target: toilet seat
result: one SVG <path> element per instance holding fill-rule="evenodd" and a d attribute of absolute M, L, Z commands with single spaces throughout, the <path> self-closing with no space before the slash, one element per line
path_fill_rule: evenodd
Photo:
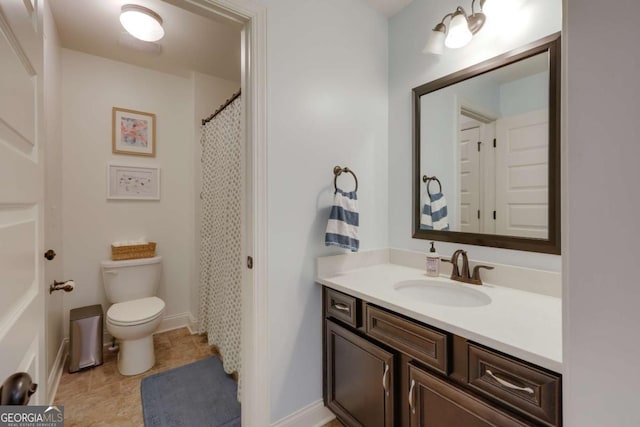
<path fill-rule="evenodd" d="M 143 298 L 114 304 L 107 310 L 107 321 L 113 325 L 122 326 L 133 326 L 142 324 L 153 320 L 161 315 L 165 307 L 165 303 L 161 298 L 153 297 Z"/>

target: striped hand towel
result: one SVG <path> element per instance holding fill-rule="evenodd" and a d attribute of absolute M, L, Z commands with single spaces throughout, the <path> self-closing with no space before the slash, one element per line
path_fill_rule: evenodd
<path fill-rule="evenodd" d="M 449 224 L 447 214 L 447 202 L 442 192 L 437 193 L 426 196 L 422 211 L 420 229 L 427 230 L 449 230 Z"/>
<path fill-rule="evenodd" d="M 355 191 L 347 192 L 337 189 L 334 196 L 334 200 L 326 230 L 325 241 L 325 246 L 337 246 L 357 252 L 359 248 L 358 230 L 359 222 L 359 216 L 357 204 L 357 195 Z"/>

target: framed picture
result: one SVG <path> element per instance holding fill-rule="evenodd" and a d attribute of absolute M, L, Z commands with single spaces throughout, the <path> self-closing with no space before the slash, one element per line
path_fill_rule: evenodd
<path fill-rule="evenodd" d="M 133 166 L 113 164 L 109 163 L 107 167 L 107 199 L 134 200 L 160 200 L 160 167 Z"/>
<path fill-rule="evenodd" d="M 116 154 L 124 154 L 155 157 L 155 132 L 156 128 L 155 121 L 155 114 L 113 107 L 112 112 L 113 131 L 112 142 L 112 152 Z"/>

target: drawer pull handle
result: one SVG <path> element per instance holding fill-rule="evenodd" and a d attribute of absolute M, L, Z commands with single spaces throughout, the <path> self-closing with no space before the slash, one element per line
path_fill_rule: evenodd
<path fill-rule="evenodd" d="M 333 302 L 332 307 L 338 310 L 343 311 L 348 313 L 350 312 L 350 308 L 348 305 L 341 303 L 334 303 Z"/>
<path fill-rule="evenodd" d="M 415 382 L 412 378 L 411 383 L 408 399 L 409 401 L 409 405 L 412 413 L 415 414 L 414 397 L 414 392 Z"/>
<path fill-rule="evenodd" d="M 386 396 L 389 396 L 388 385 L 388 379 L 389 365 L 385 363 L 385 368 L 382 380 L 383 389 L 384 389 Z"/>
<path fill-rule="evenodd" d="M 484 371 L 492 378 L 497 381 L 501 385 L 510 389 L 526 392 L 530 394 L 534 394 L 534 390 L 532 388 L 528 387 L 521 387 L 510 383 L 506 381 L 501 379 L 495 375 L 489 370 L 488 369 Z"/>

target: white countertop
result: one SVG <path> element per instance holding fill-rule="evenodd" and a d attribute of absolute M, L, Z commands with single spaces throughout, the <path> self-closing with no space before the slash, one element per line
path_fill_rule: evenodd
<path fill-rule="evenodd" d="M 455 307 L 431 304 L 427 301 L 410 297 L 394 289 L 394 284 L 405 280 L 435 279 L 427 276 L 423 270 L 388 263 L 345 271 L 329 277 L 321 277 L 317 279 L 318 283 L 412 318 L 556 372 L 562 373 L 562 324 L 561 299 L 511 288 L 486 284 L 480 286 L 455 283 L 482 292 L 491 298 L 491 302 L 487 305 L 475 307 Z M 442 277 L 443 283 L 450 283 L 449 279 Z"/>

